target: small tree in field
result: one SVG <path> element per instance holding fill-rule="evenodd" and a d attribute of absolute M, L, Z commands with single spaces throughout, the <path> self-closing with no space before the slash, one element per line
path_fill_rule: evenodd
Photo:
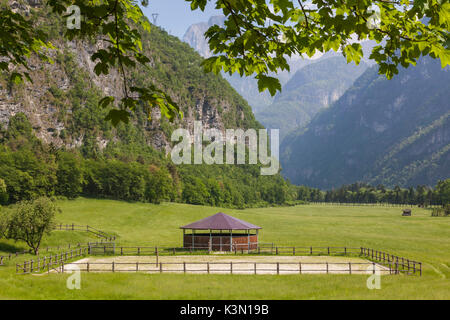
<path fill-rule="evenodd" d="M 23 201 L 17 204 L 3 220 L 2 227 L 2 233 L 5 238 L 9 239 L 13 239 L 17 241 L 22 240 L 33 250 L 34 254 L 37 254 L 43 237 L 45 234 L 49 234 L 54 228 L 54 220 L 56 213 L 60 211 L 54 202 L 47 198 L 43 197 L 30 201 Z"/>

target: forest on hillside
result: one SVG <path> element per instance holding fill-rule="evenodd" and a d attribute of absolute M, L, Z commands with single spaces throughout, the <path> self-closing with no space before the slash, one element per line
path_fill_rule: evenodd
<path fill-rule="evenodd" d="M 311 202 L 372 203 L 386 203 L 436 205 L 442 205 L 450 201 L 450 179 L 439 182 L 434 189 L 426 186 L 405 189 L 398 187 L 388 189 L 381 185 L 374 187 L 366 184 L 358 183 L 327 191 L 305 186 L 296 186 L 283 179 L 280 174 L 273 176 L 261 176 L 259 166 L 245 165 L 187 165 L 175 166 L 162 153 L 136 143 L 111 143 L 103 150 L 97 149 L 95 144 L 85 143 L 82 147 L 73 149 L 59 148 L 44 143 L 33 134 L 32 126 L 24 114 L 20 113 L 11 118 L 7 129 L 0 129 L 0 204 L 9 204 L 42 196 L 57 196 L 72 199 L 80 196 L 157 203 L 164 201 L 181 202 L 191 204 L 241 208 L 280 205 L 292 205 Z M 125 136 L 132 136 L 131 126 L 127 129 L 125 125 L 122 129 Z"/>

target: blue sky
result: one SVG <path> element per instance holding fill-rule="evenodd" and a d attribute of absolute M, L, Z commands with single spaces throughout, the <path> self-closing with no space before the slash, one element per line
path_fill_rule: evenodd
<path fill-rule="evenodd" d="M 145 8 L 143 8 L 144 13 L 149 19 L 153 23 L 152 13 L 158 13 L 159 15 L 157 19 L 157 25 L 162 27 L 171 34 L 181 38 L 189 26 L 195 23 L 207 21 L 212 15 L 220 15 L 222 11 L 215 10 L 213 4 L 208 4 L 204 12 L 199 10 L 191 11 L 190 4 L 184 0 L 150 0 L 149 5 Z"/>

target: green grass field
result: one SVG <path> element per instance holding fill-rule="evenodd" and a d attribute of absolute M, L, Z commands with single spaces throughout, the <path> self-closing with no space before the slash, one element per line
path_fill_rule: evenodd
<path fill-rule="evenodd" d="M 236 210 L 168 203 L 157 205 L 80 198 L 76 200 L 58 202 L 63 211 L 56 219 L 63 223 L 87 224 L 118 236 L 118 243 L 125 245 L 157 245 L 182 246 L 182 232 L 179 227 L 220 211 L 261 226 L 260 241 L 289 246 L 328 246 L 369 247 L 423 262 L 423 276 L 390 275 L 382 277 L 380 290 L 369 290 L 366 286 L 367 275 L 246 275 L 140 274 L 127 273 L 117 274 L 82 274 L 82 290 L 70 290 L 65 287 L 69 274 L 15 275 L 15 263 L 31 257 L 27 255 L 6 262 L 6 266 L 0 266 L 0 299 L 7 299 L 450 299 L 450 218 L 430 217 L 430 211 L 413 207 L 413 217 L 401 217 L 401 208 L 357 206 L 359 207 L 308 205 L 302 206 Z M 84 232 L 56 231 L 44 240 L 43 247 L 90 241 L 94 239 Z M 26 247 L 22 244 L 0 239 L 0 256 Z"/>

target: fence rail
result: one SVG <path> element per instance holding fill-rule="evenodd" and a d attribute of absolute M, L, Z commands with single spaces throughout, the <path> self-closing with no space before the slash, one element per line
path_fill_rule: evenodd
<path fill-rule="evenodd" d="M 98 237 L 108 241 L 112 241 L 116 240 L 116 236 L 111 235 L 105 232 L 88 225 L 78 225 L 71 223 L 73 224 L 65 224 L 59 223 L 61 224 L 56 224 L 55 229 L 55 230 L 74 231 L 83 231 L 91 233 Z"/>
<path fill-rule="evenodd" d="M 295 262 L 244 262 L 246 261 L 234 262 L 158 262 L 154 263 L 150 262 L 145 263 L 141 262 L 89 262 L 62 264 L 56 271 L 63 273 L 68 270 L 73 271 L 74 267 L 81 272 L 136 272 L 159 273 L 203 273 L 212 274 L 216 273 L 221 274 L 302 274 L 308 273 L 345 274 L 374 274 L 378 272 L 382 274 L 392 274 L 393 270 L 386 268 L 381 268 L 375 263 L 360 263 L 356 262 L 340 263 L 335 263 L 319 262 L 315 263 Z"/>
<path fill-rule="evenodd" d="M 100 244 L 111 242 L 116 240 L 116 236 L 110 235 L 105 232 L 88 225 L 65 224 L 59 223 L 55 225 L 54 230 L 69 231 L 84 231 L 95 235 L 100 238 Z M 49 253 L 49 251 L 56 250 L 58 251 L 63 250 L 68 250 L 76 248 L 82 248 L 89 247 L 91 243 L 89 242 L 85 244 L 80 243 L 55 246 L 48 246 L 44 248 L 40 248 L 37 254 L 39 256 L 41 252 Z M 0 266 L 4 264 L 5 261 L 10 260 L 24 254 L 29 254 L 33 252 L 31 249 L 26 249 L 28 250 L 19 251 L 6 255 L 0 256 Z"/>
<path fill-rule="evenodd" d="M 365 257 L 372 261 L 375 261 L 380 264 L 385 266 L 389 266 L 389 268 L 394 270 L 398 275 L 399 273 L 414 274 L 419 273 L 420 277 L 422 274 L 422 263 L 403 257 L 401 257 L 387 253 L 383 251 L 376 250 L 369 248 L 365 248 L 361 247 L 361 256 Z"/>
<path fill-rule="evenodd" d="M 361 254 L 361 247 L 316 247 L 310 246 L 308 247 L 288 246 L 263 245 L 256 243 L 250 243 L 250 247 L 257 246 L 256 248 L 247 249 L 245 245 L 238 244 L 233 246 L 230 252 L 236 254 L 259 254 L 282 255 L 348 255 L 352 254 L 357 255 Z M 210 246 L 197 247 L 179 248 L 167 246 L 124 246 L 116 245 L 113 254 L 118 255 L 145 255 L 170 254 L 175 255 L 181 253 L 197 253 L 201 252 L 208 253 L 212 251 Z M 105 244 L 103 253 L 107 253 L 109 247 Z M 102 244 L 100 244 L 98 248 L 102 249 Z M 224 244 L 224 248 L 228 247 Z M 103 250 L 99 250 L 101 254 Z"/>
<path fill-rule="evenodd" d="M 355 256 L 364 257 L 372 262 L 362 263 L 363 264 L 377 264 L 389 270 L 389 274 L 393 274 L 422 275 L 422 263 L 417 261 L 393 255 L 385 252 L 363 247 L 312 247 L 260 246 L 254 250 L 234 250 L 234 255 L 239 254 L 288 255 L 313 255 L 330 256 L 334 255 Z M 66 252 L 41 258 L 34 260 L 26 261 L 21 264 L 16 264 L 16 273 L 29 273 L 40 272 L 52 269 L 64 268 L 64 265 L 67 261 L 80 256 L 95 255 L 96 252 L 101 254 L 103 249 L 103 255 L 109 253 L 114 255 L 127 256 L 133 255 L 142 256 L 177 255 L 175 254 L 197 253 L 201 250 L 207 252 L 208 248 L 197 248 L 193 249 L 182 248 L 150 246 L 144 247 L 135 247 L 117 246 L 113 243 L 91 243 L 86 247 L 76 248 Z M 313 265 L 337 265 L 342 263 L 310 263 Z M 351 264 L 358 264 L 351 262 L 349 266 L 349 272 L 352 272 Z M 264 262 L 260 264 L 270 264 L 271 262 Z M 94 266 L 97 263 L 89 263 Z M 195 264 L 190 261 L 189 264 Z"/>
<path fill-rule="evenodd" d="M 327 206 L 325 205 L 334 206 L 370 206 L 391 207 L 407 207 L 412 208 L 416 207 L 431 208 L 437 208 L 442 207 L 442 205 L 432 204 L 425 205 L 413 204 L 405 204 L 383 203 L 361 203 L 341 202 L 307 202 L 310 204 L 318 205 L 322 205 Z"/>
<path fill-rule="evenodd" d="M 22 273 L 26 274 L 35 273 L 40 273 L 45 271 L 56 270 L 69 260 L 79 257 L 88 255 L 88 247 L 84 248 L 77 248 L 63 253 L 41 257 L 24 262 L 20 264 L 16 264 L 16 273 Z"/>

